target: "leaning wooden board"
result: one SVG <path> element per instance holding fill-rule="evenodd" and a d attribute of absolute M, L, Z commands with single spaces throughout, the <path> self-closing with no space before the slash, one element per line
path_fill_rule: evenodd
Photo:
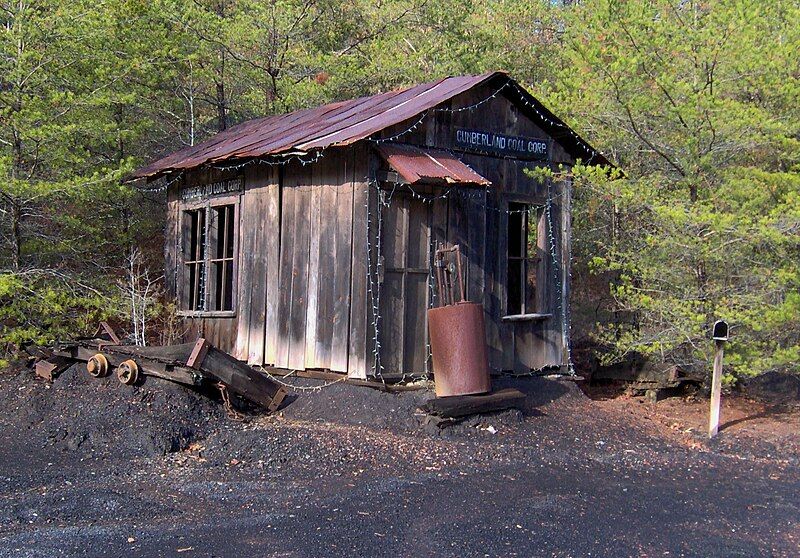
<path fill-rule="evenodd" d="M 84 340 L 57 350 L 53 354 L 87 362 L 96 353 L 102 353 L 107 358 L 109 365 L 116 367 L 125 360 L 131 359 L 135 361 L 143 373 L 183 384 L 196 386 L 206 382 L 220 382 L 233 392 L 271 411 L 277 410 L 286 395 L 286 391 L 280 384 L 210 344 L 207 340 L 200 338 L 198 342 L 159 347 L 146 347 L 114 345 L 102 340 Z"/>

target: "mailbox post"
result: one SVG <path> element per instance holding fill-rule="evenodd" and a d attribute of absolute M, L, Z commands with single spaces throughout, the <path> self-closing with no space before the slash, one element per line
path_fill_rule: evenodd
<path fill-rule="evenodd" d="M 715 354 L 713 366 L 713 372 L 711 388 L 710 414 L 709 421 L 709 438 L 713 438 L 718 433 L 720 414 L 721 384 L 723 364 L 724 346 L 728 339 L 728 325 L 725 321 L 717 320 L 713 327 L 712 335 L 715 345 Z"/>

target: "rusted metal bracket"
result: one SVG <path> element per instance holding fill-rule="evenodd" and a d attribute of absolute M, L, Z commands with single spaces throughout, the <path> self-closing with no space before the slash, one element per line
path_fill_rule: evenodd
<path fill-rule="evenodd" d="M 75 362 L 75 360 L 68 357 L 56 355 L 51 357 L 48 359 L 39 360 L 35 365 L 35 371 L 37 376 L 51 383 L 58 375 Z"/>
<path fill-rule="evenodd" d="M 459 286 L 460 302 L 466 302 L 466 297 L 465 288 L 462 271 L 460 245 L 455 245 L 449 248 L 445 248 L 441 246 L 435 251 L 435 260 L 437 288 L 442 305 L 456 304 L 452 274 L 453 276 L 452 264 L 448 265 L 444 255 L 451 253 L 455 253 L 456 269 Z"/>

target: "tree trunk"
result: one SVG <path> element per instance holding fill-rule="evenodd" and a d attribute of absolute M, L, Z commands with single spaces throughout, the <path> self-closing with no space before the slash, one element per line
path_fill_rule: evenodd
<path fill-rule="evenodd" d="M 12 199 L 10 203 L 11 209 L 11 229 L 12 251 L 12 269 L 17 270 L 20 268 L 21 262 L 21 246 L 22 242 L 21 225 L 21 204 L 16 200 Z"/>

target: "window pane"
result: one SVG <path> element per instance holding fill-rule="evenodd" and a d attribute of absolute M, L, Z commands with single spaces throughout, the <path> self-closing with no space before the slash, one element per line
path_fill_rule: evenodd
<path fill-rule="evenodd" d="M 192 256 L 191 260 L 196 261 L 201 260 L 205 258 L 205 250 L 206 236 L 205 221 L 206 213 L 204 209 L 193 211 L 195 217 L 193 221 L 196 227 L 194 233 L 194 239 Z"/>
<path fill-rule="evenodd" d="M 537 311 L 536 295 L 537 287 L 537 263 L 534 259 L 527 262 L 526 284 L 525 303 L 525 313 L 536 313 Z"/>
<path fill-rule="evenodd" d="M 198 262 L 196 265 L 197 270 L 196 274 L 198 275 L 196 299 L 194 310 L 205 310 L 206 288 L 206 267 L 204 262 Z"/>
<path fill-rule="evenodd" d="M 232 300 L 233 296 L 233 260 L 228 260 L 224 262 L 226 279 L 224 285 L 222 310 L 229 311 L 233 309 L 233 304 Z"/>
<path fill-rule="evenodd" d="M 233 269 L 235 222 L 234 218 L 234 205 L 213 206 L 213 219 L 211 239 L 213 246 L 211 272 L 209 291 L 211 297 L 209 307 L 212 311 L 229 311 L 233 309 L 232 299 L 233 295 Z"/>
<path fill-rule="evenodd" d="M 211 310 L 222 310 L 223 306 L 222 301 L 224 290 L 224 268 L 225 270 L 224 262 L 220 261 L 212 264 L 213 269 L 212 273 L 212 277 L 214 288 L 212 292 L 213 294 L 213 299 L 211 305 Z"/>
<path fill-rule="evenodd" d="M 507 297 L 507 314 L 512 315 L 522 313 L 522 270 L 523 260 L 518 259 L 508 260 L 508 274 Z"/>
<path fill-rule="evenodd" d="M 509 203 L 508 228 L 508 255 L 511 257 L 523 257 L 523 249 L 522 240 L 524 237 L 524 231 L 525 215 L 523 212 L 526 206 L 518 203 Z"/>
<path fill-rule="evenodd" d="M 213 251 L 211 254 L 211 259 L 217 259 L 223 257 L 224 251 L 224 231 L 226 230 L 225 223 L 225 212 L 216 207 L 213 211 L 213 219 L 209 228 L 210 234 L 210 243 L 213 247 Z"/>
<path fill-rule="evenodd" d="M 234 219 L 234 206 L 230 204 L 227 208 L 227 215 L 226 219 L 227 227 L 225 255 L 226 258 L 234 258 L 234 228 L 235 224 Z"/>
<path fill-rule="evenodd" d="M 530 259 L 538 259 L 539 257 L 537 248 L 538 242 L 538 226 L 540 218 L 540 211 L 532 208 L 528 213 L 527 249 L 527 257 Z"/>
<path fill-rule="evenodd" d="M 184 239 L 184 250 L 187 261 L 195 261 L 197 245 L 197 220 L 198 216 L 196 211 L 186 211 L 184 214 L 184 218 L 188 223 L 188 235 Z"/>
<path fill-rule="evenodd" d="M 184 235 L 183 244 L 186 261 L 195 261 L 202 259 L 203 241 L 205 230 L 205 210 L 192 210 L 184 212 L 184 225 L 183 223 Z"/>
<path fill-rule="evenodd" d="M 185 301 L 186 303 L 185 308 L 191 310 L 195 308 L 196 292 L 195 288 L 196 280 L 196 264 L 189 264 L 187 267 L 188 280 L 186 284 L 185 293 Z"/>

